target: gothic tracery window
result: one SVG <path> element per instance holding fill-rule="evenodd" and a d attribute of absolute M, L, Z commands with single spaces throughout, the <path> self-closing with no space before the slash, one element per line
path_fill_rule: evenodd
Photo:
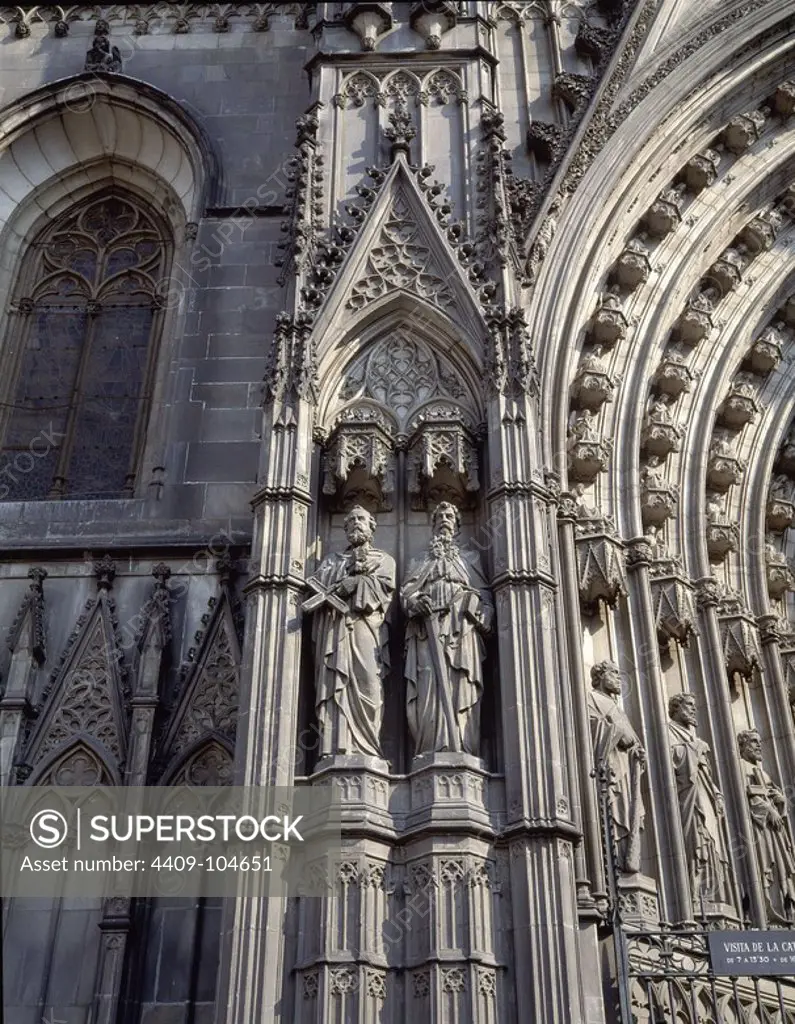
<path fill-rule="evenodd" d="M 10 381 L 0 422 L 4 444 L 0 460 L 0 500 L 33 500 L 67 498 L 117 498 L 131 496 L 148 413 L 155 339 L 159 329 L 160 288 L 167 262 L 166 240 L 152 218 L 128 197 L 106 194 L 66 213 L 31 244 L 20 281 L 19 297 L 6 356 L 6 380 Z"/>

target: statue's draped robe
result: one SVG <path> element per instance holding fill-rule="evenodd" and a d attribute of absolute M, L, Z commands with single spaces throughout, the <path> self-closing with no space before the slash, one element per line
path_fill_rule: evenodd
<path fill-rule="evenodd" d="M 669 722 L 669 729 L 672 757 L 676 780 L 686 852 L 691 869 L 695 908 L 698 912 L 701 896 L 706 902 L 731 903 L 729 865 L 725 844 L 722 818 L 717 811 L 720 796 L 712 778 L 709 757 L 710 746 L 694 734 L 690 729 L 675 722 Z"/>
<path fill-rule="evenodd" d="M 494 611 L 487 585 L 475 560 L 464 555 L 456 546 L 433 543 L 430 554 L 407 581 L 402 591 L 403 606 L 407 614 L 404 673 L 407 683 L 407 713 L 410 730 L 415 741 L 415 754 L 450 751 L 479 755 L 479 703 L 483 690 L 482 664 L 486 649 L 475 622 L 490 628 Z M 434 623 L 429 623 L 425 616 L 412 616 L 415 600 L 422 595 L 429 597 Z"/>
<path fill-rule="evenodd" d="M 795 860 L 792 843 L 785 816 L 786 800 L 784 795 L 761 766 L 742 760 L 741 765 L 744 773 L 751 817 L 756 835 L 757 853 L 763 880 L 772 909 L 782 921 L 791 919 L 795 905 Z M 770 819 L 771 812 L 777 812 L 782 818 L 781 828 L 776 829 Z"/>
<path fill-rule="evenodd" d="M 314 615 L 312 636 L 315 648 L 316 682 L 316 707 L 323 736 L 321 754 L 358 753 L 382 757 L 379 737 L 383 714 L 383 679 L 389 667 L 388 634 L 385 618 L 395 587 L 395 562 L 387 553 L 369 548 L 365 560 L 366 572 L 358 576 L 357 588 L 351 596 L 341 598 L 350 608 L 347 615 L 325 603 Z M 355 562 L 355 550 L 350 548 L 343 553 L 331 553 L 323 561 L 313 579 L 325 590 L 332 590 L 334 586 L 353 573 Z"/>
<path fill-rule="evenodd" d="M 640 742 L 627 716 L 619 705 L 608 695 L 593 688 L 588 694 L 587 703 L 593 741 L 593 754 L 595 763 L 605 762 L 612 771 L 614 784 L 611 793 L 610 803 L 618 851 L 618 866 L 621 871 L 632 873 L 640 871 L 640 833 L 643 827 L 644 811 L 640 790 L 643 767 Z"/>

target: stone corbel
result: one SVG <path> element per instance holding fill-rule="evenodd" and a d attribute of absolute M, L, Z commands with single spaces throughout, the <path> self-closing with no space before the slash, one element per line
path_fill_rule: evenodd
<path fill-rule="evenodd" d="M 737 247 L 728 247 L 718 258 L 705 275 L 706 279 L 715 285 L 719 291 L 721 296 L 725 296 L 741 283 L 744 270 L 749 262 L 746 247 L 740 243 Z"/>
<path fill-rule="evenodd" d="M 594 614 L 600 601 L 612 608 L 621 595 L 626 593 L 625 559 L 623 545 L 616 535 L 614 524 L 609 518 L 598 516 L 580 517 L 575 524 L 575 540 L 577 556 L 578 582 L 581 603 L 585 612 Z"/>
<path fill-rule="evenodd" d="M 686 188 L 684 184 L 680 184 L 668 187 L 662 191 L 650 208 L 645 217 L 645 223 L 649 232 L 652 236 L 661 238 L 668 234 L 678 226 L 681 221 L 681 210 L 684 200 Z"/>
<path fill-rule="evenodd" d="M 322 492 L 334 499 L 343 510 L 358 502 L 372 512 L 390 510 L 393 506 L 395 487 L 395 444 L 394 427 L 384 412 L 372 406 L 358 406 L 344 411 L 338 418 L 324 449 L 322 464 L 323 472 Z"/>
<path fill-rule="evenodd" d="M 444 500 L 460 505 L 471 504 L 473 495 L 480 489 L 478 456 L 475 432 L 469 419 L 454 402 L 437 401 L 425 406 L 409 423 L 408 470 L 408 491 L 411 496 L 412 507 L 419 510 Z"/>
<path fill-rule="evenodd" d="M 771 248 L 783 222 L 783 214 L 774 209 L 762 213 L 753 219 L 743 228 L 738 237 L 747 247 L 753 256 Z"/>
<path fill-rule="evenodd" d="M 775 534 L 780 534 L 795 522 L 795 483 L 787 474 L 777 474 L 773 479 L 768 494 L 768 499 L 766 507 L 766 529 Z"/>
<path fill-rule="evenodd" d="M 685 575 L 681 562 L 676 558 L 654 559 L 650 566 L 650 580 L 657 633 L 661 643 L 666 644 L 671 640 L 682 646 L 688 646 L 690 637 L 697 635 L 695 610 L 690 582 Z"/>
<path fill-rule="evenodd" d="M 746 467 L 745 462 L 737 457 L 728 439 L 724 437 L 716 437 L 710 446 L 707 470 L 707 483 L 709 487 L 720 493 L 724 493 L 733 485 L 738 484 Z"/>
<path fill-rule="evenodd" d="M 667 397 L 659 396 L 652 399 L 646 416 L 641 434 L 641 448 L 652 455 L 664 460 L 671 452 L 679 451 L 683 430 L 674 424 L 669 410 Z"/>
<path fill-rule="evenodd" d="M 703 152 L 692 157 L 685 166 L 683 176 L 685 182 L 689 190 L 696 193 L 713 184 L 716 179 L 721 156 L 716 150 L 709 148 Z"/>
<path fill-rule="evenodd" d="M 614 278 L 620 286 L 628 292 L 632 292 L 641 284 L 646 281 L 651 271 L 651 263 L 648 253 L 648 249 L 641 237 L 632 237 L 617 260 L 613 272 Z"/>
<path fill-rule="evenodd" d="M 572 382 L 571 393 L 572 402 L 576 408 L 598 411 L 603 404 L 612 400 L 619 379 L 608 372 L 605 362 L 601 357 L 601 346 L 596 346 L 592 353 L 583 356 L 576 374 Z"/>
<path fill-rule="evenodd" d="M 782 357 L 784 341 L 781 331 L 785 326 L 781 321 L 767 327 L 753 345 L 748 355 L 748 364 L 755 373 L 766 374 L 772 371 L 779 363 Z"/>
<path fill-rule="evenodd" d="M 727 149 L 736 155 L 741 154 L 758 140 L 759 136 L 765 125 L 765 115 L 759 110 L 754 110 L 748 113 L 736 116 L 730 120 L 723 132 L 723 141 Z"/>
<path fill-rule="evenodd" d="M 641 473 L 641 510 L 644 529 L 651 527 L 658 528 L 663 525 L 666 520 L 674 516 L 678 502 L 678 490 L 676 486 L 668 483 L 656 468 L 660 461 L 658 457 L 653 457 Z"/>
<path fill-rule="evenodd" d="M 737 524 L 730 522 L 726 515 L 721 494 L 708 492 L 705 511 L 707 520 L 705 533 L 709 559 L 712 564 L 718 564 L 722 562 L 730 551 L 736 551 L 739 541 L 739 530 Z"/>
<path fill-rule="evenodd" d="M 592 483 L 600 472 L 605 471 L 613 450 L 613 440 L 603 438 L 592 426 L 594 414 L 587 409 L 574 416 L 568 434 L 567 449 L 569 474 L 574 481 L 586 484 Z"/>
<path fill-rule="evenodd" d="M 697 344 L 707 336 L 714 326 L 715 322 L 713 318 L 715 290 L 710 288 L 688 300 L 682 313 L 677 321 L 675 331 L 677 339 L 685 345 L 692 346 Z"/>
<path fill-rule="evenodd" d="M 795 574 L 792 566 L 784 553 L 776 549 L 775 545 L 771 543 L 765 543 L 765 555 L 766 573 L 768 594 L 772 600 L 780 600 L 789 591 L 795 590 Z"/>
<path fill-rule="evenodd" d="M 629 324 L 628 320 L 623 311 L 620 297 L 613 291 L 608 291 L 601 299 L 599 304 L 591 319 L 588 328 L 588 336 L 591 341 L 601 345 L 605 348 L 610 348 L 625 338 Z"/>
<path fill-rule="evenodd" d="M 364 51 L 371 51 L 375 49 L 377 39 L 393 26 L 392 2 L 351 2 L 343 4 L 343 20 L 347 28 L 359 36 Z"/>
<path fill-rule="evenodd" d="M 718 422 L 722 425 L 734 430 L 738 430 L 754 420 L 761 409 L 756 397 L 756 385 L 751 374 L 738 374 L 732 382 L 729 393 L 718 410 Z"/>
<path fill-rule="evenodd" d="M 435 50 L 440 48 L 442 35 L 454 27 L 457 21 L 457 5 L 449 0 L 421 0 L 412 4 L 409 17 L 411 27 L 425 39 L 427 48 Z"/>

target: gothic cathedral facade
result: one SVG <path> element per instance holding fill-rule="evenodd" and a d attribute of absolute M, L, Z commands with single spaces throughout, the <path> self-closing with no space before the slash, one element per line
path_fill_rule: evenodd
<path fill-rule="evenodd" d="M 3 900 L 4 1024 L 578 1024 L 795 1022 L 794 977 L 724 977 L 711 969 L 706 942 L 714 930 L 760 930 L 768 938 L 795 930 L 795 539 L 795 3 L 791 0 L 420 0 L 416 2 L 21 4 L 0 10 L 0 786 L 333 786 L 342 804 L 343 841 L 325 897 Z"/>

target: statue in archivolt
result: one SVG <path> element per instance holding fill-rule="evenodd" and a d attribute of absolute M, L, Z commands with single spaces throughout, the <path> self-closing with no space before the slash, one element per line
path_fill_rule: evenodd
<path fill-rule="evenodd" d="M 322 562 L 317 573 L 306 582 L 313 593 L 303 605 L 304 612 L 314 613 L 312 636 L 315 650 L 316 708 L 321 737 L 321 756 L 336 754 L 361 754 L 382 757 L 379 737 L 383 714 L 383 681 L 389 666 L 388 631 L 385 619 L 395 588 L 395 561 L 390 555 L 370 546 L 377 525 L 372 513 L 356 505 L 346 515 L 344 527 L 349 546 L 342 552 L 332 552 Z"/>
<path fill-rule="evenodd" d="M 697 722 L 695 699 L 691 694 L 681 693 L 673 696 L 669 702 L 669 734 L 671 754 L 675 773 L 686 855 L 689 862 L 694 909 L 698 911 L 703 903 L 718 903 L 731 904 L 730 874 L 724 828 L 724 800 L 712 777 L 709 745 L 697 736 L 695 730 Z"/>
<path fill-rule="evenodd" d="M 621 678 L 618 666 L 609 661 L 604 661 L 591 668 L 592 689 L 586 698 L 591 729 L 594 762 L 598 766 L 603 763 L 611 772 L 610 806 L 616 843 L 616 862 L 619 872 L 634 873 L 640 871 L 640 836 L 644 821 L 644 808 L 641 793 L 641 778 L 646 762 L 644 749 L 628 717 L 617 701 L 621 690 Z"/>
<path fill-rule="evenodd" d="M 795 917 L 795 857 L 786 815 L 786 799 L 782 790 L 775 784 L 762 765 L 762 747 L 760 735 L 754 730 L 747 730 L 738 734 L 738 743 L 752 824 L 754 828 L 759 866 L 770 909 L 781 922 L 791 922 Z"/>
<path fill-rule="evenodd" d="M 428 554 L 407 580 L 402 590 L 402 604 L 407 617 L 404 672 L 407 683 L 407 716 L 417 755 L 436 752 L 461 752 L 478 756 L 480 739 L 480 705 L 483 688 L 484 639 L 491 631 L 495 610 L 477 558 L 461 551 L 455 541 L 461 522 L 459 510 L 448 502 L 441 502 L 432 514 L 432 537 Z"/>

